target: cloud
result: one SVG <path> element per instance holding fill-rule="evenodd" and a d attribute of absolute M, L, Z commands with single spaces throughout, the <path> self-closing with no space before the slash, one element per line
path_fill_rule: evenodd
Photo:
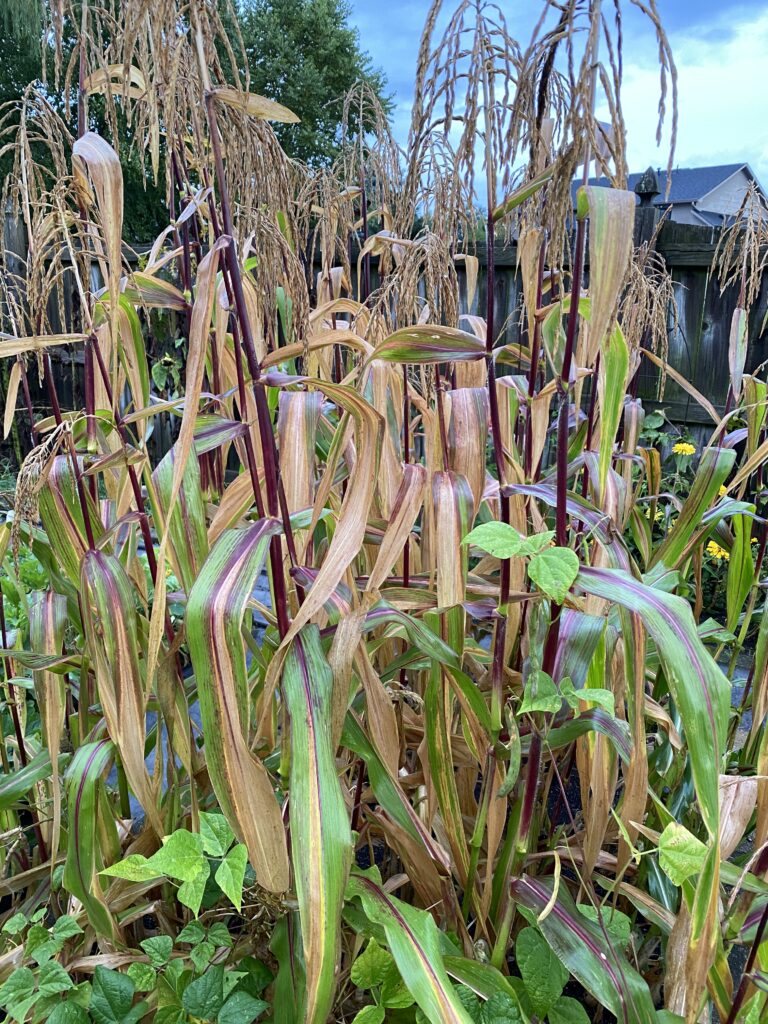
<path fill-rule="evenodd" d="M 679 121 L 675 162 L 679 167 L 748 161 L 763 184 L 768 189 L 768 118 L 765 111 L 765 71 L 768 64 L 768 11 L 764 0 L 746 0 L 736 5 L 717 0 L 660 0 L 662 19 L 667 28 L 679 76 Z M 360 32 L 361 45 L 386 73 L 394 96 L 393 125 L 396 138 L 403 144 L 408 134 L 420 35 L 429 5 L 427 0 L 351 0 L 351 21 Z M 668 114 L 662 147 L 656 145 L 657 106 L 659 95 L 659 64 L 651 27 L 635 8 L 627 4 L 624 22 L 624 81 L 622 97 L 628 136 L 628 160 L 631 172 L 642 170 L 650 164 L 666 166 L 671 118 Z M 510 21 L 512 33 L 527 39 L 531 12 L 522 7 Z M 598 115 L 604 120 L 608 111 L 598 109 Z"/>
<path fill-rule="evenodd" d="M 756 13 L 731 12 L 700 26 L 691 26 L 670 33 L 670 42 L 678 70 L 679 116 L 675 163 L 682 167 L 748 161 L 764 186 L 768 188 L 768 126 L 764 88 L 768 39 L 768 10 Z M 625 49 L 624 79 L 622 98 L 628 137 L 628 159 L 630 170 L 639 171 L 651 164 L 666 165 L 667 156 L 669 117 L 662 146 L 657 149 L 655 139 L 659 90 L 659 71 L 655 52 L 633 53 L 629 42 Z"/>

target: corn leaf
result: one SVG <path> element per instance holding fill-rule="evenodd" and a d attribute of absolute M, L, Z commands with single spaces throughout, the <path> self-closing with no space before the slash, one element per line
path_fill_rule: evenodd
<path fill-rule="evenodd" d="M 470 1024 L 471 1019 L 454 990 L 442 961 L 439 934 L 433 918 L 425 911 L 414 908 L 387 894 L 370 874 L 352 874 L 347 887 L 347 899 L 359 898 L 365 914 L 371 921 L 384 929 L 389 947 L 404 983 L 431 1024 Z"/>
<path fill-rule="evenodd" d="M 225 531 L 217 541 L 206 560 L 188 597 L 186 629 L 197 686 L 206 745 L 206 758 L 211 781 L 222 810 L 239 840 L 245 843 L 260 886 L 281 894 L 289 888 L 289 865 L 281 814 L 269 776 L 262 762 L 250 752 L 249 737 L 250 714 L 245 651 L 241 632 L 248 602 L 263 565 L 270 539 L 280 530 L 275 520 L 262 520 L 241 530 Z"/>
<path fill-rule="evenodd" d="M 671 694 L 680 713 L 685 731 L 694 782 L 704 823 L 712 838 L 719 836 L 719 764 L 725 741 L 730 689 L 728 681 L 699 638 L 689 604 L 682 598 L 648 586 L 619 570 L 591 568 L 580 569 L 577 584 L 587 593 L 618 604 L 640 615 L 648 632 L 656 644 Z"/>
<path fill-rule="evenodd" d="M 310 1024 L 325 1023 L 332 1005 L 340 953 L 340 921 L 346 883 L 352 856 L 352 840 L 347 812 L 336 771 L 330 716 L 333 681 L 316 626 L 306 626 L 294 640 L 287 654 L 283 675 L 283 688 L 291 722 L 290 816 L 291 848 L 306 969 L 306 1002 L 304 1019 Z"/>
<path fill-rule="evenodd" d="M 560 884 L 555 901 L 546 917 L 541 912 L 549 907 L 552 899 L 552 883 L 548 880 L 524 875 L 512 881 L 512 895 L 522 906 L 537 915 L 539 927 L 550 948 L 569 971 L 599 1002 L 625 1024 L 656 1024 L 656 1016 L 652 997 L 645 981 L 606 937 L 599 928 L 579 912 L 565 885 Z"/>

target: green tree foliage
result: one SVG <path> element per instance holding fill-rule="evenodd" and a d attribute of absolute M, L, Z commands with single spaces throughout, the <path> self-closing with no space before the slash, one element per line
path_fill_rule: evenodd
<path fill-rule="evenodd" d="M 337 152 L 344 94 L 360 79 L 367 80 L 387 108 L 391 103 L 385 92 L 386 78 L 382 72 L 372 67 L 369 55 L 361 49 L 358 31 L 347 24 L 351 8 L 346 0 L 244 0 L 240 9 L 241 28 L 252 78 L 252 91 L 274 98 L 294 111 L 302 119 L 298 125 L 276 125 L 275 129 L 283 147 L 290 156 L 311 163 L 321 163 L 332 159 Z"/>
<path fill-rule="evenodd" d="M 372 67 L 369 55 L 362 50 L 357 31 L 348 24 L 350 9 L 346 0 L 245 0 L 236 7 L 251 74 L 251 90 L 287 104 L 301 119 L 300 125 L 275 125 L 281 143 L 290 156 L 317 165 L 333 159 L 338 147 L 344 95 L 358 79 L 366 79 L 387 107 L 385 75 Z M 44 19 L 43 0 L 0 0 L 0 105 L 17 100 L 30 82 L 44 79 L 43 60 L 47 61 L 47 80 L 52 78 L 53 55 L 51 47 L 41 44 Z M 124 172 L 126 237 L 134 242 L 146 242 L 155 237 L 168 221 L 164 198 L 164 171 L 156 187 L 129 136 L 128 129 L 123 125 L 119 145 Z M 90 127 L 109 137 L 109 130 L 102 115 L 103 99 L 94 96 L 89 103 Z M 0 182 L 10 170 L 10 156 L 0 160 Z M 71 51 L 65 32 L 65 65 Z M 74 102 L 70 112 L 76 114 Z"/>
<path fill-rule="evenodd" d="M 44 0 L 0 0 L 0 107 L 18 101 L 26 87 L 33 82 L 53 83 L 54 56 L 50 38 L 44 36 Z M 151 241 L 168 222 L 164 201 L 164 184 L 162 178 L 156 187 L 142 167 L 142 160 L 136 148 L 132 146 L 127 128 L 123 125 L 118 142 L 123 164 L 125 196 L 125 216 L 126 238 L 138 242 Z M 104 105 L 102 97 L 93 97 L 89 104 L 89 127 L 109 138 L 109 128 L 103 115 Z M 11 169 L 12 155 L 7 154 L 0 159 L 0 184 Z M 68 62 L 72 48 L 72 37 L 64 24 L 64 67 Z M 61 95 L 51 88 L 48 99 L 60 112 L 64 113 Z M 71 131 L 75 131 L 76 103 L 70 103 Z"/>

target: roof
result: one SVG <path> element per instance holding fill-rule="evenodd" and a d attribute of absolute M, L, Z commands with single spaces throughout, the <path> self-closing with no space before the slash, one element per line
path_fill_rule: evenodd
<path fill-rule="evenodd" d="M 665 198 L 667 174 L 665 170 L 658 170 L 657 175 L 660 193 L 655 200 L 656 205 L 662 205 L 693 202 L 701 199 L 737 172 L 744 169 L 751 179 L 754 175 L 746 162 L 706 167 L 690 168 L 674 168 L 671 174 L 671 184 L 669 196 Z M 644 175 L 640 173 L 628 174 L 627 189 L 632 191 Z M 604 186 L 611 185 L 607 177 L 590 178 L 589 184 Z M 580 183 L 576 182 L 573 187 L 574 200 Z"/>

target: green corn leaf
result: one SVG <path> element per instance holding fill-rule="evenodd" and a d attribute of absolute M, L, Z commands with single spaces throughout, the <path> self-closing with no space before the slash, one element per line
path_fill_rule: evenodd
<path fill-rule="evenodd" d="M 549 912 L 540 920 L 539 927 L 549 947 L 568 971 L 604 1006 L 625 1024 L 655 1024 L 655 1011 L 652 998 L 646 982 L 634 969 L 620 951 L 606 941 L 602 932 L 579 912 L 565 885 L 560 885 L 556 899 Z M 525 875 L 512 881 L 512 895 L 522 906 L 538 916 L 549 906 L 552 895 L 552 883 L 548 880 L 535 878 Z"/>
<path fill-rule="evenodd" d="M 705 826 L 713 838 L 719 835 L 719 763 L 725 740 L 729 704 L 730 684 L 699 639 L 690 606 L 684 599 L 647 586 L 619 570 L 584 568 L 579 572 L 578 585 L 587 592 L 619 604 L 640 615 L 646 628 L 656 644 L 670 690 L 683 722 L 696 790 Z"/>
<path fill-rule="evenodd" d="M 250 720 L 245 652 L 241 631 L 249 598 L 264 562 L 268 544 L 279 528 L 274 520 L 264 520 L 240 530 L 225 531 L 213 547 L 189 595 L 187 610 L 187 633 L 198 690 L 208 769 L 220 806 L 237 838 L 244 842 L 259 883 L 272 892 L 285 892 L 289 883 L 289 867 L 282 819 L 270 778 L 262 762 L 250 750 L 248 729 Z"/>
<path fill-rule="evenodd" d="M 63 879 L 66 889 L 81 901 L 97 934 L 115 940 L 117 936 L 116 924 L 106 905 L 98 874 L 104 866 L 98 844 L 98 818 L 103 816 L 103 805 L 98 797 L 103 774 L 112 760 L 114 747 L 109 740 L 82 745 L 75 754 L 66 774 L 66 783 L 68 806 L 69 841 Z M 115 828 L 113 822 L 103 822 L 103 827 Z"/>
<path fill-rule="evenodd" d="M 305 626 L 293 642 L 286 657 L 283 674 L 283 688 L 291 722 L 290 808 L 291 848 L 306 968 L 306 1022 L 325 1022 L 332 1004 L 340 951 L 339 939 L 341 911 L 352 854 L 352 839 L 347 812 L 337 775 L 330 719 L 333 681 L 316 626 Z"/>
<path fill-rule="evenodd" d="M 649 570 L 658 565 L 676 569 L 688 557 L 692 548 L 711 527 L 702 525 L 704 513 L 712 504 L 735 463 L 736 453 L 735 449 L 717 448 L 707 448 L 703 453 L 692 485 L 673 527 L 655 551 L 649 563 Z"/>
<path fill-rule="evenodd" d="M 744 609 L 744 605 L 754 581 L 755 568 L 752 555 L 751 538 L 751 530 L 752 518 L 746 515 L 734 515 L 731 520 L 734 542 L 731 548 L 726 583 L 726 603 L 727 609 L 726 628 L 733 633 L 737 628 L 739 617 Z"/>
<path fill-rule="evenodd" d="M 274 985 L 273 1004 L 274 1024 L 292 1024 L 301 1019 L 300 1012 L 305 987 L 304 962 L 301 954 L 299 937 L 291 933 L 293 917 L 284 916 L 276 924 L 270 942 L 270 949 L 278 963 L 278 970 Z"/>
<path fill-rule="evenodd" d="M 2 777 L 0 781 L 0 810 L 6 810 L 14 806 L 17 802 L 25 797 L 36 784 L 51 776 L 51 759 L 47 750 L 42 750 L 28 761 L 27 765 Z M 68 763 L 71 755 L 67 754 L 61 754 L 58 760 L 60 773 Z"/>
<path fill-rule="evenodd" d="M 485 343 L 475 335 L 458 329 L 439 325 L 426 324 L 408 327 L 394 333 L 377 346 L 371 358 L 388 362 L 397 362 L 419 364 L 431 364 L 447 362 L 478 360 L 485 356 Z"/>
<path fill-rule="evenodd" d="M 505 976 L 490 964 L 464 957 L 447 954 L 442 958 L 448 975 L 487 1000 L 491 1000 L 495 996 L 503 996 L 507 999 L 515 1002 L 520 1012 L 520 1020 L 524 1019 L 517 994 L 511 982 L 516 981 L 519 985 L 519 979 L 511 979 Z"/>
<path fill-rule="evenodd" d="M 439 933 L 431 915 L 424 911 L 416 909 L 385 893 L 373 878 L 366 874 L 351 875 L 347 889 L 347 898 L 360 898 L 365 915 L 374 923 L 382 927 L 401 976 L 419 1006 L 431 1024 L 471 1024 L 471 1020 L 448 977 L 441 958 Z"/>
<path fill-rule="evenodd" d="M 536 176 L 518 187 L 504 199 L 502 203 L 493 210 L 493 221 L 496 222 L 502 219 L 509 213 L 535 194 L 551 179 L 554 172 L 554 165 L 551 165 Z"/>
<path fill-rule="evenodd" d="M 617 326 L 607 337 L 602 349 L 598 378 L 598 399 L 600 410 L 600 426 L 598 492 L 602 500 L 605 490 L 616 434 L 623 412 L 625 394 L 629 370 L 629 350 L 621 328 Z"/>

